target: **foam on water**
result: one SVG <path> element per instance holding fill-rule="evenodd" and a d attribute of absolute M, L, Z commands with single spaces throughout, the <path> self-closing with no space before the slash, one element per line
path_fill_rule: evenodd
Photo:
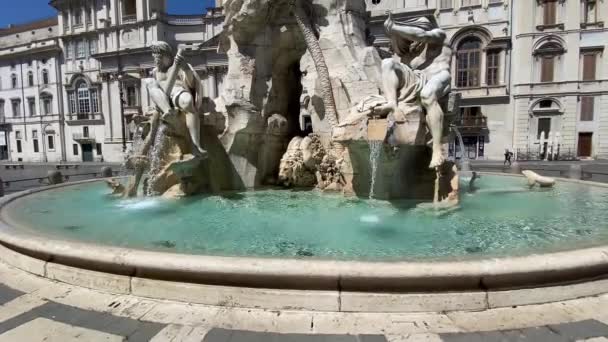
<path fill-rule="evenodd" d="M 379 223 L 380 221 L 380 217 L 376 215 L 362 215 L 360 218 L 360 222 L 369 223 Z"/>

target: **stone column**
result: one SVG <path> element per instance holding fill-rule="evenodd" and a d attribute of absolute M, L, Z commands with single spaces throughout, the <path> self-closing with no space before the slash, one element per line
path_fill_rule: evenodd
<path fill-rule="evenodd" d="M 209 98 L 214 99 L 217 97 L 216 70 L 215 68 L 210 68 L 208 71 L 207 85 L 208 87 Z"/>

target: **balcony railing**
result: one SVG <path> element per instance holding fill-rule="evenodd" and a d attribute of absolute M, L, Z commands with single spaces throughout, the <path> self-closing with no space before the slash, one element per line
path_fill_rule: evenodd
<path fill-rule="evenodd" d="M 467 128 L 483 128 L 487 127 L 487 118 L 484 116 L 470 116 L 466 117 L 463 117 L 455 123 L 460 127 Z"/>
<path fill-rule="evenodd" d="M 122 18 L 122 23 L 124 24 L 129 23 L 133 23 L 137 21 L 137 17 L 134 13 L 134 15 L 124 15 Z"/>
<path fill-rule="evenodd" d="M 95 137 L 94 134 L 90 133 L 85 134 L 83 133 L 73 133 L 72 136 L 73 140 L 78 141 L 95 141 Z"/>

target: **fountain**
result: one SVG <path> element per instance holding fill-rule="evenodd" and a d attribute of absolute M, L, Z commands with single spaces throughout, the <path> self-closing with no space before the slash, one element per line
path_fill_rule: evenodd
<path fill-rule="evenodd" d="M 578 297 L 575 284 L 581 282 L 586 295 L 595 294 L 584 281 L 605 276 L 608 211 L 608 188 L 600 185 L 557 180 L 552 188 L 527 187 L 524 177 L 483 174 L 467 194 L 460 195 L 458 169 L 442 155 L 452 120 L 459 111 L 459 94 L 444 93 L 452 52 L 432 16 L 399 21 L 389 14 L 385 26 L 398 57 L 382 60 L 377 49 L 368 45 L 365 0 L 227 0 L 225 28 L 219 43 L 229 62 L 224 92 L 216 99 L 203 98 L 199 77 L 181 55 L 164 42 L 151 44 L 158 72 L 146 83 L 155 105 L 140 118 L 142 139 L 128 159 L 131 176 L 109 180 L 112 196 L 101 181 L 63 184 L 8 196 L 0 202 L 0 258 L 19 268 L 68 283 L 86 277 L 85 286 L 106 287 L 96 276 L 124 285 L 125 293 L 208 304 L 336 311 L 401 311 L 406 303 L 418 300 L 428 311 L 479 310 L 495 305 L 509 306 L 542 301 L 536 288 L 568 283 L 568 291 L 555 290 L 551 300 Z M 425 51 L 437 56 L 419 66 L 406 63 Z M 436 207 L 457 208 L 437 215 Z M 508 289 L 500 301 L 488 301 Z M 57 267 L 68 268 L 63 272 L 48 272 Z M 378 306 L 378 298 L 391 298 Z M 420 203 L 434 203 L 429 210 Z M 273 300 L 251 300 L 260 296 Z"/>
<path fill-rule="evenodd" d="M 371 181 L 369 198 L 372 199 L 374 196 L 374 190 L 377 174 L 379 160 L 383 145 L 383 141 L 369 141 L 370 151 L 370 161 L 371 177 L 370 181 Z"/>

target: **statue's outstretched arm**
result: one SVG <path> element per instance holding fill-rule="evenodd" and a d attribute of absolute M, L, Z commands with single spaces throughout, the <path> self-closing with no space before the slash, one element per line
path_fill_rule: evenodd
<path fill-rule="evenodd" d="M 438 28 L 427 30 L 416 26 L 400 25 L 394 22 L 390 13 L 388 13 L 388 17 L 384 25 L 388 35 L 395 35 L 408 40 L 426 43 L 431 43 L 440 44 L 445 41 L 446 35 L 444 31 Z"/>

